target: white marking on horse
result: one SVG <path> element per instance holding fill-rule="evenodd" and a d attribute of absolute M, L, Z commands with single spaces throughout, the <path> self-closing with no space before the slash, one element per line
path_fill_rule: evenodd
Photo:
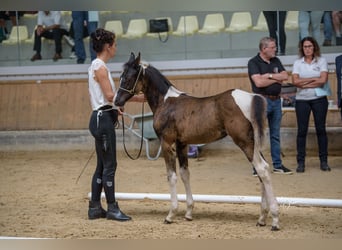
<path fill-rule="evenodd" d="M 164 97 L 164 102 L 168 99 L 166 98 L 173 97 L 178 97 L 182 94 L 185 93 L 180 91 L 179 90 L 172 86 L 170 86 L 168 90 L 168 91 Z"/>
<path fill-rule="evenodd" d="M 232 95 L 236 103 L 239 107 L 243 113 L 246 118 L 250 121 L 251 121 L 251 114 L 250 103 L 252 102 L 252 98 L 253 98 L 255 94 L 244 91 L 238 89 L 234 89 L 236 90 L 232 91 Z"/>
<path fill-rule="evenodd" d="M 141 61 L 140 64 L 140 66 L 142 66 L 144 70 L 149 66 L 149 63 L 144 61 Z"/>

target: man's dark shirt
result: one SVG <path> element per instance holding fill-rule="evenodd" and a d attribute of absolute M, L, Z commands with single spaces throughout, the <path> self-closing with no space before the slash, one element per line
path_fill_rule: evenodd
<path fill-rule="evenodd" d="M 251 58 L 248 63 L 248 71 L 249 77 L 252 87 L 252 91 L 255 93 L 266 95 L 278 96 L 280 94 L 281 90 L 281 84 L 279 83 L 274 83 L 268 86 L 259 88 L 257 87 L 251 77 L 252 75 L 257 74 L 264 75 L 262 74 L 271 73 L 269 74 L 279 73 L 283 71 L 285 71 L 285 69 L 280 61 L 277 57 L 271 58 L 269 63 L 263 60 L 258 53 L 255 57 Z"/>

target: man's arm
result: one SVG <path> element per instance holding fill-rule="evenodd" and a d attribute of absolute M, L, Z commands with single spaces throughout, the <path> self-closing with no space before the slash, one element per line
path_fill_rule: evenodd
<path fill-rule="evenodd" d="M 279 73 L 273 73 L 259 74 L 255 74 L 251 76 L 252 79 L 257 87 L 266 87 L 274 83 L 285 83 L 288 79 L 288 75 L 286 71 L 283 71 Z"/>

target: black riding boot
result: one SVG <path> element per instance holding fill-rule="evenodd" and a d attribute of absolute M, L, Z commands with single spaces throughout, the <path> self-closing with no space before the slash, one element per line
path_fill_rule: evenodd
<path fill-rule="evenodd" d="M 126 221 L 131 220 L 131 217 L 128 216 L 123 213 L 120 209 L 117 202 L 113 202 L 113 203 L 108 204 L 107 219 L 111 220 Z"/>
<path fill-rule="evenodd" d="M 324 171 L 331 171 L 331 170 L 327 162 L 325 161 L 323 161 L 322 163 L 321 161 L 320 168 L 323 172 Z"/>
<path fill-rule="evenodd" d="M 106 218 L 106 211 L 102 208 L 101 203 L 100 201 L 89 201 L 88 217 L 90 220 L 95 219 L 102 218 Z"/>

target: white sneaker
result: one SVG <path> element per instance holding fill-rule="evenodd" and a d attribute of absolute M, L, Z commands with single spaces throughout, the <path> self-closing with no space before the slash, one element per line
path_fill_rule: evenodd
<path fill-rule="evenodd" d="M 72 51 L 69 57 L 71 59 L 77 58 L 76 57 L 76 55 L 74 51 Z"/>
<path fill-rule="evenodd" d="M 63 36 L 66 41 L 67 42 L 69 46 L 73 47 L 75 45 L 74 40 L 69 36 L 65 35 Z"/>

